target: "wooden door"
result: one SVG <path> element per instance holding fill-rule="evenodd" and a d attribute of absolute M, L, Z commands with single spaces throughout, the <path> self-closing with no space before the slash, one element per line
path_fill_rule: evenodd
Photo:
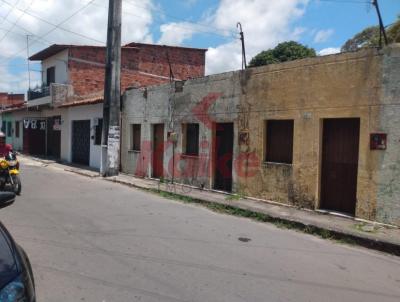
<path fill-rule="evenodd" d="M 90 120 L 80 120 L 78 121 L 73 121 L 72 128 L 72 162 L 75 163 L 85 165 L 89 165 L 90 159 Z"/>
<path fill-rule="evenodd" d="M 214 168 L 215 168 L 214 173 L 215 177 L 214 182 L 214 189 L 219 190 L 230 192 L 232 189 L 232 170 L 233 148 L 233 123 L 216 123 L 215 135 Z"/>
<path fill-rule="evenodd" d="M 359 142 L 360 120 L 357 118 L 344 118 L 342 119 L 325 119 L 323 123 L 323 138 L 321 188 L 321 208 L 355 215 L 357 188 L 358 160 L 359 148 Z"/>
<path fill-rule="evenodd" d="M 164 124 L 154 124 L 153 127 L 153 159 L 152 157 L 153 166 L 152 177 L 157 178 L 161 178 L 164 176 L 163 169 L 164 146 Z"/>

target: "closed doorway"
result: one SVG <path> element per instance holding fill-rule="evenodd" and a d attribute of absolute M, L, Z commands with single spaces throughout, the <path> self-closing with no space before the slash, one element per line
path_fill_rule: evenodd
<path fill-rule="evenodd" d="M 55 116 L 53 117 L 48 117 L 47 120 L 47 156 L 52 158 L 59 159 L 61 154 L 61 131 L 60 127 L 61 121 L 61 116 Z"/>
<path fill-rule="evenodd" d="M 46 121 L 38 119 L 24 119 L 23 124 L 23 152 L 32 155 L 45 156 L 46 152 Z"/>
<path fill-rule="evenodd" d="M 322 157 L 320 208 L 330 210 L 349 214 L 354 216 L 356 207 L 357 185 L 358 164 L 360 121 L 358 118 L 343 118 L 339 119 L 324 119 L 323 124 Z"/>
<path fill-rule="evenodd" d="M 72 124 L 72 162 L 83 165 L 89 165 L 90 157 L 90 120 L 81 120 L 77 121 L 73 121 Z"/>
<path fill-rule="evenodd" d="M 164 124 L 154 124 L 153 127 L 153 153 L 152 164 L 153 162 L 152 177 L 155 178 L 161 178 L 164 176 L 163 169 L 164 147 Z"/>
<path fill-rule="evenodd" d="M 232 191 L 232 175 L 233 143 L 233 135 L 234 137 L 233 123 L 217 123 L 215 131 L 214 160 L 214 189 L 228 192 Z"/>

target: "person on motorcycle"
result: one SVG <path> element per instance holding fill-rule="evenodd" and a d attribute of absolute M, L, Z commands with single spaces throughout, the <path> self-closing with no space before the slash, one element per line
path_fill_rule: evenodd
<path fill-rule="evenodd" d="M 5 134 L 1 131 L 0 132 L 0 157 L 4 157 L 8 155 L 11 152 L 13 152 L 13 149 L 11 145 L 10 144 L 6 144 L 6 138 Z"/>

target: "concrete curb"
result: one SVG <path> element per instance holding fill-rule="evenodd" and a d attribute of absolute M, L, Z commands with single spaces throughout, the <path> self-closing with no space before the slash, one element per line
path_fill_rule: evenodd
<path fill-rule="evenodd" d="M 100 177 L 100 174 L 95 172 L 81 170 L 81 169 L 68 168 L 64 168 L 64 171 L 74 173 L 79 175 L 84 176 L 91 178 L 95 178 Z"/>
<path fill-rule="evenodd" d="M 245 215 L 237 215 L 246 217 L 253 218 L 261 214 L 263 215 L 263 222 L 277 223 L 289 226 L 289 228 L 301 231 L 305 233 L 316 235 L 323 238 L 341 241 L 352 244 L 356 244 L 360 246 L 398 256 L 400 256 L 400 244 L 396 244 L 391 242 L 376 239 L 354 233 L 346 232 L 342 230 L 334 228 L 330 228 L 311 223 L 305 223 L 302 221 L 291 219 L 287 216 L 271 215 L 271 213 L 257 210 L 250 206 L 247 206 L 230 201 L 222 202 L 196 197 L 191 197 L 187 195 L 181 194 L 160 189 L 159 191 L 171 194 L 178 197 L 186 198 L 188 197 L 192 199 L 193 203 L 209 205 L 222 205 L 233 210 L 237 209 L 239 210 L 246 211 Z M 104 180 L 151 192 L 154 192 L 155 190 L 126 181 L 118 179 L 114 177 L 104 178 Z"/>

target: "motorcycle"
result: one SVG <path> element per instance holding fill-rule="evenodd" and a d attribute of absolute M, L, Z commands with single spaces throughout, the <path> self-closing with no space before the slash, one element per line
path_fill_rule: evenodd
<path fill-rule="evenodd" d="M 20 195 L 22 187 L 21 185 L 21 181 L 19 173 L 19 163 L 16 156 L 15 152 L 10 152 L 5 158 L 0 160 L 0 191 L 4 191 L 6 185 L 10 185 L 12 189 L 15 194 Z"/>

